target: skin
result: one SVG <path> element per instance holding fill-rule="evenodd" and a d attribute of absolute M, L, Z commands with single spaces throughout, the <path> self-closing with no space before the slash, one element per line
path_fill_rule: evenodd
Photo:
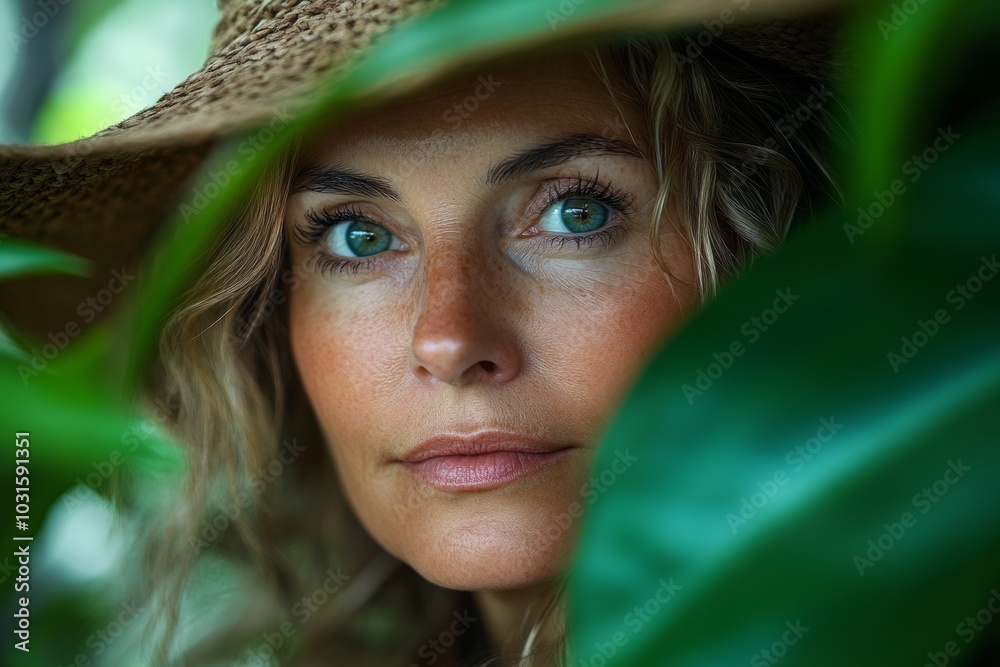
<path fill-rule="evenodd" d="M 593 452 L 624 394 L 646 360 L 693 308 L 698 294 L 678 282 L 674 292 L 653 257 L 648 238 L 658 181 L 647 161 L 634 155 L 588 153 L 520 175 L 499 185 L 486 182 L 491 167 L 527 149 L 571 135 L 599 135 L 637 147 L 627 129 L 643 126 L 634 109 L 621 116 L 581 51 L 491 70 L 489 92 L 478 75 L 443 84 L 418 96 L 348 120 L 306 141 L 299 168 L 338 166 L 383 179 L 400 197 L 293 190 L 284 219 L 292 264 L 305 278 L 288 299 L 292 354 L 351 505 L 365 528 L 385 549 L 440 586 L 475 592 L 491 636 L 501 646 L 533 593 L 567 569 L 578 519 L 566 530 L 558 522 L 573 503 L 587 504 L 580 487 L 589 479 Z M 425 486 L 394 461 L 430 436 L 500 429 L 576 446 L 556 463 L 492 491 L 446 492 Z M 581 179 L 611 186 L 632 201 L 625 214 L 614 211 L 605 226 L 621 225 L 616 243 L 552 245 L 545 237 L 573 236 L 540 223 L 555 185 L 563 191 Z M 353 272 L 317 268 L 332 251 L 330 235 L 305 244 L 298 237 L 308 224 L 307 214 L 347 210 L 375 219 L 400 240 L 398 247 L 373 256 L 375 263 Z M 691 247 L 666 223 L 659 242 L 676 278 L 694 284 Z"/>

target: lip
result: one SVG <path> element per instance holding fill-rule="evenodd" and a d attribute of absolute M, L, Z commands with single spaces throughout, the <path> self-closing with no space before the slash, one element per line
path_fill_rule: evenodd
<path fill-rule="evenodd" d="M 408 472 L 431 487 L 446 491 L 484 491 L 498 488 L 538 471 L 565 457 L 576 446 L 546 441 L 502 432 L 484 432 L 479 434 L 458 436 L 454 435 L 437 436 L 421 443 L 405 454 L 399 461 Z"/>

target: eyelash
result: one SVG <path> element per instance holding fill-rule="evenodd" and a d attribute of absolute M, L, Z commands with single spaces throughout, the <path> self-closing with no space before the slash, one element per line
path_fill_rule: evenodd
<path fill-rule="evenodd" d="M 605 184 L 600 181 L 599 171 L 593 179 L 585 179 L 581 176 L 568 183 L 558 183 L 553 185 L 543 208 L 547 208 L 559 201 L 570 198 L 588 198 L 598 201 L 623 214 L 630 214 L 634 198 L 633 195 L 616 188 L 609 182 Z"/>
<path fill-rule="evenodd" d="M 306 229 L 295 229 L 295 236 L 304 244 L 309 245 L 317 243 L 330 228 L 339 223 L 354 220 L 359 220 L 373 224 L 379 224 L 354 206 L 349 206 L 332 213 L 324 211 L 319 212 L 309 211 L 305 214 L 308 224 Z"/>
<path fill-rule="evenodd" d="M 560 201 L 575 198 L 591 199 L 603 204 L 619 214 L 628 216 L 632 211 L 633 195 L 616 188 L 610 182 L 601 184 L 599 172 L 591 180 L 579 176 L 572 182 L 554 184 L 547 195 L 545 202 L 537 212 L 541 213 Z M 590 234 L 546 236 L 541 239 L 541 243 L 547 247 L 561 248 L 573 241 L 578 249 L 585 244 L 588 248 L 598 244 L 610 246 L 617 240 L 624 229 L 621 224 L 610 224 Z"/>
<path fill-rule="evenodd" d="M 610 183 L 601 183 L 598 173 L 593 179 L 584 179 L 581 175 L 571 182 L 553 184 L 539 212 L 544 211 L 560 201 L 574 198 L 591 199 L 605 205 L 622 216 L 632 212 L 633 195 L 616 188 Z M 310 211 L 305 214 L 308 223 L 305 229 L 297 228 L 293 233 L 302 244 L 309 246 L 317 244 L 332 227 L 343 222 L 358 220 L 372 224 L 381 224 L 353 205 L 334 212 L 318 212 Z M 617 241 L 624 230 L 621 224 L 610 224 L 594 232 L 575 235 L 546 235 L 539 241 L 547 247 L 563 248 L 567 243 L 576 243 L 577 250 L 583 246 L 592 247 L 596 244 L 610 246 Z M 322 271 L 356 274 L 377 264 L 377 255 L 361 258 L 337 258 L 323 251 L 318 258 L 319 267 Z"/>

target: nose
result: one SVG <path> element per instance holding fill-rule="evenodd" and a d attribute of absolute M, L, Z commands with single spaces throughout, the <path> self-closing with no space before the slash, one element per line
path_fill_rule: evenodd
<path fill-rule="evenodd" d="M 478 262 L 474 263 L 457 253 L 439 254 L 434 257 L 426 256 L 422 302 L 413 331 L 410 365 L 413 374 L 423 382 L 441 382 L 455 386 L 464 386 L 476 383 L 504 383 L 514 378 L 520 370 L 521 360 L 519 346 L 509 325 L 509 313 L 503 313 L 503 300 L 496 298 L 499 279 Z"/>

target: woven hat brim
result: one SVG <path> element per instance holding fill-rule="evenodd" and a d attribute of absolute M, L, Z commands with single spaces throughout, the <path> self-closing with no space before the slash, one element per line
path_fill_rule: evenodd
<path fill-rule="evenodd" d="M 151 107 L 90 138 L 56 146 L 0 146 L 0 231 L 43 242 L 90 259 L 96 267 L 91 278 L 40 277 L 0 284 L 0 308 L 21 329 L 42 336 L 77 318 L 79 304 L 105 287 L 115 271 L 134 265 L 156 226 L 171 212 L 217 140 L 251 128 L 283 126 L 317 102 L 317 92 L 349 73 L 354 63 L 387 47 L 401 52 L 395 74 L 358 91 L 351 104 L 361 105 L 387 102 L 438 82 L 458 70 L 546 47 L 624 32 L 654 32 L 723 23 L 722 40 L 818 79 L 828 69 L 833 48 L 829 30 L 812 30 L 789 20 L 821 14 L 840 4 L 832 0 L 755 0 L 742 11 L 734 0 L 629 2 L 606 11 L 588 12 L 585 3 L 571 1 L 539 3 L 531 20 L 545 19 L 536 31 L 521 31 L 516 38 L 490 37 L 491 13 L 501 5 L 493 1 L 438 7 L 441 3 L 416 0 L 369 1 L 365 2 L 282 2 L 244 3 L 259 10 L 224 18 L 216 32 L 216 44 L 206 64 Z M 444 12 L 465 13 L 466 25 L 481 25 L 484 38 L 439 51 L 439 57 L 405 60 L 407 47 L 419 52 L 421 46 L 379 39 L 388 29 L 406 21 L 432 21 Z M 767 18 L 767 25 L 747 25 Z"/>
<path fill-rule="evenodd" d="M 61 160 L 87 154 L 144 150 L 202 143 L 284 117 L 307 106 L 316 99 L 316 91 L 347 68 L 355 58 L 361 60 L 374 39 L 398 23 L 432 12 L 439 3 L 420 0 L 391 0 L 387 2 L 286 3 L 293 6 L 216 49 L 203 66 L 148 108 L 92 136 L 75 142 L 46 146 L 0 146 L 0 159 Z M 819 79 L 828 68 L 833 46 L 828 31 L 811 29 L 805 35 L 800 24 L 775 18 L 812 17 L 842 4 L 836 0 L 755 0 L 739 12 L 739 0 L 657 1 L 624 4 L 619 11 L 604 12 L 574 20 L 572 11 L 582 0 L 540 3 L 538 15 L 549 13 L 549 31 L 525 35 L 515 39 L 485 41 L 454 52 L 456 57 L 423 63 L 414 71 L 401 62 L 397 77 L 364 92 L 383 101 L 435 83 L 457 68 L 554 43 L 623 32 L 655 32 L 669 29 L 709 26 L 711 21 L 723 27 L 718 39 L 782 64 L 799 72 Z M 470 6 L 466 10 L 488 17 L 490 12 Z M 309 13 L 311 5 L 324 5 L 324 13 Z"/>

